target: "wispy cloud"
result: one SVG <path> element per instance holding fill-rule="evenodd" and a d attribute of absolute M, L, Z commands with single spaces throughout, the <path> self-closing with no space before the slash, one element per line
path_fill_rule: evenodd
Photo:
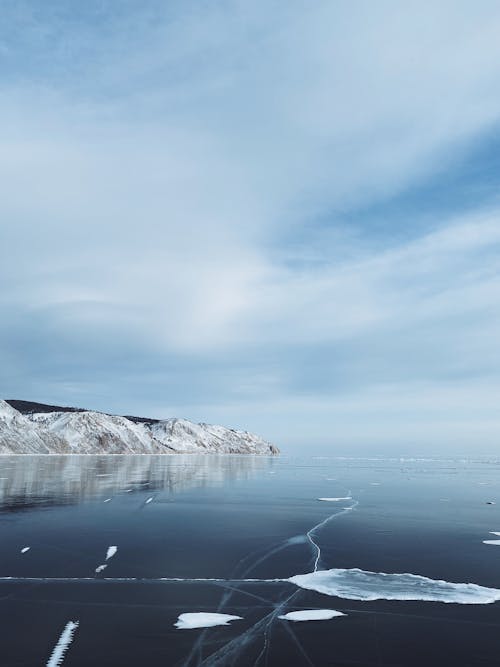
<path fill-rule="evenodd" d="M 463 216 L 456 213 L 451 188 L 449 210 L 425 203 L 425 221 L 417 196 L 404 205 L 405 193 L 428 185 L 438 186 L 444 174 L 465 172 L 475 151 L 496 136 L 500 107 L 499 9 L 493 2 L 472 8 L 466 3 L 332 3 L 170 3 L 90 3 L 67 11 L 58 3 L 19 3 L 6 9 L 0 36 L 0 68 L 5 82 L 0 90 L 0 207 L 2 241 L 0 247 L 0 357 L 3 394 L 74 403 L 121 411 L 174 412 L 269 431 L 285 443 L 304 426 L 299 404 L 315 414 L 314 438 L 325 442 L 335 420 L 346 434 L 358 432 L 358 417 L 330 409 L 344 394 L 368 414 L 371 392 L 383 384 L 402 397 L 423 386 L 448 421 L 453 385 L 472 388 L 479 402 L 489 395 L 498 365 L 498 203 L 494 200 L 499 173 L 477 174 L 482 193 Z M 404 437 L 405 420 L 397 428 L 388 402 L 377 419 Z M 461 417 L 479 428 L 495 415 L 464 410 Z M 420 430 L 422 439 L 436 427 L 431 418 Z M 404 198 L 396 216 L 391 207 L 397 197 Z"/>

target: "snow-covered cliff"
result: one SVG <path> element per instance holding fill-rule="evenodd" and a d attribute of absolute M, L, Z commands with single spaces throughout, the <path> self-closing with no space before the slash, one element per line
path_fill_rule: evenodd
<path fill-rule="evenodd" d="M 193 423 L 183 419 L 177 419 L 142 421 L 90 411 L 50 411 L 21 413 L 5 401 L 0 400 L 0 454 L 166 454 L 189 453 L 222 453 L 271 455 L 280 453 L 277 448 L 256 435 L 219 426 Z"/>

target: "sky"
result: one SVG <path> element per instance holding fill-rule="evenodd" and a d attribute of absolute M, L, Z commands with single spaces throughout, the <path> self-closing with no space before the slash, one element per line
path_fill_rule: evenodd
<path fill-rule="evenodd" d="M 496 453 L 500 444 L 500 5 L 496 0 L 386 1 L 122 1 L 0 0 L 0 396 L 162 418 L 176 416 L 256 431 L 289 452 Z"/>

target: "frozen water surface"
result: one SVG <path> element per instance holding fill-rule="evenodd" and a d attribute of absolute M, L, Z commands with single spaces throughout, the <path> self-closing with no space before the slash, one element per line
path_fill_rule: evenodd
<path fill-rule="evenodd" d="M 373 667 L 377 665 L 480 667 L 498 666 L 500 619 L 500 563 L 497 549 L 486 548 L 482 541 L 498 544 L 500 520 L 500 459 L 382 458 L 326 457 L 305 459 L 194 455 L 190 456 L 36 457 L 4 457 L 0 459 L 0 620 L 2 628 L 1 665 L 44 665 L 125 667 L 167 665 L 174 667 L 289 667 L 331 667 L 337 664 Z M 29 557 L 18 557 L 31 547 Z"/>

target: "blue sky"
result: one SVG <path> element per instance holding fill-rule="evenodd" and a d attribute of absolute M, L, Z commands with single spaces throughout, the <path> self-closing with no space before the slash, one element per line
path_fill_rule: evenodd
<path fill-rule="evenodd" d="M 236 2 L 49 2 L 1 2 L 0 49 L 0 357 L 1 396 L 84 406 L 102 410 L 218 422 L 259 432 L 290 451 L 305 446 L 331 452 L 495 452 L 499 442 L 500 212 L 500 7 L 497 2 Z"/>

